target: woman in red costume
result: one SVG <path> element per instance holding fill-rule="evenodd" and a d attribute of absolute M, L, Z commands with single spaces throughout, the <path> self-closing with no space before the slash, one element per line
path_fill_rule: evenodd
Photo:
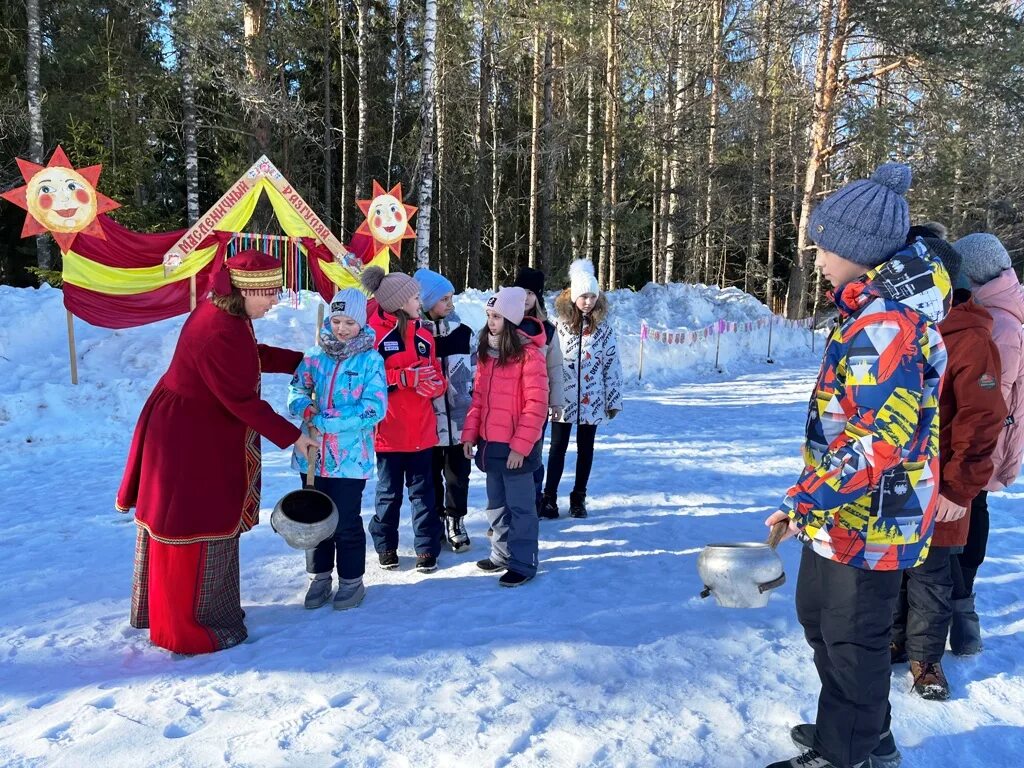
<path fill-rule="evenodd" d="M 236 645 L 247 637 L 239 590 L 239 535 L 258 523 L 260 504 L 260 434 L 281 448 L 293 445 L 303 452 L 314 443 L 260 398 L 260 373 L 294 373 L 303 353 L 257 344 L 251 320 L 263 317 L 275 304 L 283 281 L 280 262 L 258 251 L 245 251 L 226 261 L 223 269 L 215 275 L 210 300 L 200 303 L 183 325 L 169 368 L 157 384 L 140 413 L 116 504 L 120 512 L 135 507 L 138 527 L 130 623 L 136 628 L 149 628 L 152 643 L 183 655 L 212 652 Z"/>

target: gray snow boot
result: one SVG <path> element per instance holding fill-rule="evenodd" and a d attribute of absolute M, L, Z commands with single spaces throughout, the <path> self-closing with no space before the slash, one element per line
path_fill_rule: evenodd
<path fill-rule="evenodd" d="M 898 768 L 901 762 L 902 757 L 897 747 L 891 731 L 886 731 L 880 738 L 879 744 L 871 754 L 867 763 L 870 768 Z M 816 731 L 816 725 L 809 723 L 805 723 L 793 727 L 790 732 L 793 741 L 798 747 L 812 749 Z"/>
<path fill-rule="evenodd" d="M 981 637 L 979 617 L 975 609 L 975 594 L 967 598 L 957 599 L 952 600 L 952 616 L 950 628 L 950 646 L 953 654 L 960 656 L 974 655 L 980 653 L 983 647 Z"/>
<path fill-rule="evenodd" d="M 353 579 L 339 579 L 339 587 L 334 597 L 333 606 L 334 610 L 346 610 L 358 606 L 362 601 L 366 592 L 362 577 L 358 577 Z"/>
<path fill-rule="evenodd" d="M 311 574 L 311 579 L 304 600 L 304 607 L 307 609 L 315 609 L 324 605 L 330 600 L 332 589 L 332 572 L 318 574 Z"/>

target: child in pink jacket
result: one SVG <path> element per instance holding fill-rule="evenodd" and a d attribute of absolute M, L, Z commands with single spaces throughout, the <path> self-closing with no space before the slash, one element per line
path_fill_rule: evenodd
<path fill-rule="evenodd" d="M 500 586 L 511 587 L 519 586 L 536 576 L 538 557 L 538 522 L 533 474 L 541 462 L 541 437 L 548 406 L 548 379 L 544 351 L 546 340 L 543 329 L 530 325 L 537 333 L 532 336 L 519 327 L 523 322 L 526 296 L 523 288 L 511 287 L 502 289 L 487 302 L 487 323 L 479 335 L 478 364 L 474 379 L 473 398 L 462 432 L 465 455 L 471 459 L 477 446 L 476 464 L 486 475 L 489 523 L 493 531 L 490 557 L 476 563 L 480 569 L 489 572 L 506 571 L 499 579 Z"/>
<path fill-rule="evenodd" d="M 996 236 L 988 233 L 974 233 L 961 238 L 953 246 L 962 258 L 961 274 L 967 278 L 975 302 L 986 310 L 993 318 L 992 334 L 1001 362 L 1001 386 L 1008 413 L 992 456 L 994 470 L 988 484 L 973 500 L 970 507 L 970 524 L 967 542 L 962 552 L 951 559 L 954 580 L 953 595 L 953 614 L 950 632 L 950 646 L 955 655 L 973 655 L 982 649 L 979 620 L 975 606 L 974 581 L 978 569 L 985 558 L 989 528 L 988 492 L 1001 490 L 1013 483 L 1019 474 L 1024 453 L 1024 318 L 1024 291 L 1013 269 L 1009 254 Z"/>

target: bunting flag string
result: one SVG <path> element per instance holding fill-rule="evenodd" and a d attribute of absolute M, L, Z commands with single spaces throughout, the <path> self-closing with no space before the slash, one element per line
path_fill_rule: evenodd
<path fill-rule="evenodd" d="M 771 325 L 781 328 L 800 328 L 809 329 L 813 327 L 814 317 L 795 320 L 778 317 L 763 317 L 755 320 L 736 322 L 721 320 L 701 328 L 686 330 L 679 330 L 652 328 L 645 320 L 641 320 L 640 340 L 672 345 L 697 343 L 702 340 L 729 333 L 749 333 L 767 328 Z"/>

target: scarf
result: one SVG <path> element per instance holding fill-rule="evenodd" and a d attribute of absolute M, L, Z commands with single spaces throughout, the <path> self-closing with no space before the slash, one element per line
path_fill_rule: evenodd
<path fill-rule="evenodd" d="M 356 336 L 346 341 L 342 341 L 336 338 L 331 329 L 329 317 L 325 322 L 320 331 L 319 344 L 330 357 L 337 360 L 345 360 L 358 354 L 373 348 L 375 341 L 375 335 L 372 330 L 364 326 Z"/>

